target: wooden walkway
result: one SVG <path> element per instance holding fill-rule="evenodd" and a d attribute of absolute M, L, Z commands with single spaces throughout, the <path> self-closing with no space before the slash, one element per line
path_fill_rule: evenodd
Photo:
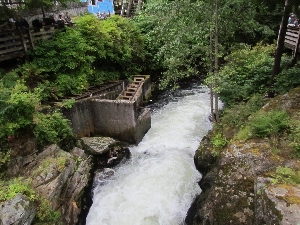
<path fill-rule="evenodd" d="M 50 39 L 57 30 L 54 26 L 48 26 L 50 27 L 45 27 L 36 32 L 36 28 L 9 30 L 0 32 L 0 61 L 3 61 L 11 59 L 25 56 L 28 51 L 32 50 L 37 43 L 42 40 L 46 39 Z"/>
<path fill-rule="evenodd" d="M 300 47 L 299 49 L 300 41 L 300 28 L 288 28 L 286 33 L 284 45 L 285 45 L 285 47 L 290 49 L 293 50 L 293 58 L 297 56 L 295 55 L 298 53 L 300 53 Z"/>

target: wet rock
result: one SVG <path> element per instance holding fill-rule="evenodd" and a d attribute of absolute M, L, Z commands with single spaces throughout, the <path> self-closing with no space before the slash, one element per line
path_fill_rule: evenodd
<path fill-rule="evenodd" d="M 36 213 L 36 209 L 33 203 L 25 196 L 21 194 L 17 194 L 14 198 L 0 205 L 1 209 L 0 214 L 0 220 L 1 224 L 6 225 L 14 224 L 15 225 L 30 225 L 32 222 L 34 218 Z"/>
<path fill-rule="evenodd" d="M 96 171 L 95 172 L 93 183 L 93 189 L 98 186 L 105 185 L 103 184 L 107 183 L 107 179 L 114 175 L 115 171 L 113 169 L 109 168 L 103 168 L 105 169 L 101 169 Z"/>
<path fill-rule="evenodd" d="M 108 137 L 83 137 L 85 138 L 81 138 L 79 144 L 78 142 L 78 147 L 79 147 L 85 150 L 91 154 L 96 155 L 102 155 L 106 153 L 110 150 L 110 148 L 118 144 L 119 142 L 112 138 Z"/>

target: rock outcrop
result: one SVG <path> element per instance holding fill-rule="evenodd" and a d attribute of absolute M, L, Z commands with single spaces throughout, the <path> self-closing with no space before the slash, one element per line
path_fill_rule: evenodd
<path fill-rule="evenodd" d="M 2 204 L 0 204 L 1 209 L 0 214 L 0 224 L 7 225 L 13 224 L 16 225 L 30 225 L 32 222 L 36 214 L 36 209 L 32 201 L 31 201 L 25 196 L 21 194 L 17 194 L 14 198 Z"/>
<path fill-rule="evenodd" d="M 208 134 L 202 141 L 195 155 L 194 159 L 196 167 L 203 175 L 202 181 L 198 182 L 203 192 L 197 197 L 189 210 L 186 220 L 186 225 L 207 225 L 212 224 L 221 225 L 232 224 L 236 225 L 247 224 L 270 224 L 295 225 L 300 224 L 300 185 L 295 182 L 289 181 L 293 175 L 291 171 L 299 171 L 300 167 L 300 161 L 289 156 L 287 148 L 280 142 L 278 147 L 283 149 L 281 154 L 277 154 L 274 145 L 274 141 L 270 138 L 262 138 L 250 139 L 246 141 L 231 141 L 226 147 L 221 150 L 216 151 L 213 146 L 210 140 L 211 134 Z M 278 96 L 265 105 L 262 110 L 284 110 L 288 112 L 290 117 L 294 117 L 300 108 L 300 87 L 282 96 Z"/>
<path fill-rule="evenodd" d="M 101 137 L 88 137 L 81 139 L 78 143 L 78 147 L 74 147 L 69 153 L 65 151 L 55 144 L 49 146 L 39 153 L 32 148 L 29 155 L 18 156 L 12 163 L 10 169 L 8 170 L 9 174 L 21 176 L 25 179 L 31 178 L 31 187 L 41 196 L 51 202 L 51 210 L 58 211 L 62 214 L 61 219 L 62 224 L 77 224 L 78 220 L 78 216 L 81 212 L 82 204 L 82 199 L 85 190 L 91 183 L 93 176 L 93 169 L 97 169 L 94 165 L 102 167 L 110 167 L 120 162 L 125 157 L 129 157 L 129 148 L 121 146 L 120 142 L 111 138 Z M 5 202 L 2 206 L 1 218 L 2 224 L 30 224 L 34 218 L 38 207 L 35 203 L 31 201 L 25 196 L 18 194 L 15 198 Z"/>

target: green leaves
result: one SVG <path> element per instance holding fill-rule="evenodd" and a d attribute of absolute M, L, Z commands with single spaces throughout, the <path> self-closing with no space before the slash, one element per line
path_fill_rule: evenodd
<path fill-rule="evenodd" d="M 72 130 L 69 125 L 69 120 L 65 119 L 61 113 L 58 112 L 54 112 L 50 114 L 45 114 L 39 113 L 35 114 L 34 122 L 35 126 L 34 131 L 35 136 L 37 137 L 38 143 L 42 144 L 53 143 L 58 143 L 64 139 L 70 136 L 72 136 Z"/>

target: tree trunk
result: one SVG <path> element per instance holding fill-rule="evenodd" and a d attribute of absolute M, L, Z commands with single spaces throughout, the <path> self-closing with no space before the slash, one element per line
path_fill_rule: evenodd
<path fill-rule="evenodd" d="M 42 10 L 43 18 L 45 18 L 45 12 L 43 4 L 41 8 Z"/>
<path fill-rule="evenodd" d="M 213 49 L 213 34 L 211 26 L 210 27 L 210 40 L 209 57 L 209 76 L 212 76 L 213 72 L 213 64 L 212 66 L 213 61 L 213 57 L 212 53 Z M 213 83 L 211 83 L 209 84 L 210 92 L 210 99 L 211 115 L 212 121 L 214 124 L 215 120 L 214 105 L 213 101 L 214 97 L 213 87 Z M 212 20 L 212 9 L 211 11 L 210 18 L 210 23 Z"/>
<path fill-rule="evenodd" d="M 289 14 L 291 11 L 292 4 L 292 0 L 286 0 L 285 3 L 284 11 L 281 23 L 277 41 L 277 45 L 275 55 L 272 73 L 270 81 L 270 85 L 268 95 L 270 97 L 274 97 L 274 89 L 273 89 L 275 77 L 280 73 L 280 67 L 281 59 L 283 51 L 284 46 L 285 34 L 287 30 L 287 29 Z"/>
<path fill-rule="evenodd" d="M 215 75 L 214 86 L 217 87 L 218 87 L 218 78 L 217 80 L 219 65 L 218 67 L 219 62 L 218 57 L 219 52 L 218 49 L 218 29 L 219 24 L 218 23 L 218 0 L 216 0 L 215 5 L 215 56 L 215 60 L 214 77 Z M 215 94 L 215 112 L 216 122 L 218 123 L 220 119 L 219 118 L 218 100 L 218 95 L 216 91 Z"/>

